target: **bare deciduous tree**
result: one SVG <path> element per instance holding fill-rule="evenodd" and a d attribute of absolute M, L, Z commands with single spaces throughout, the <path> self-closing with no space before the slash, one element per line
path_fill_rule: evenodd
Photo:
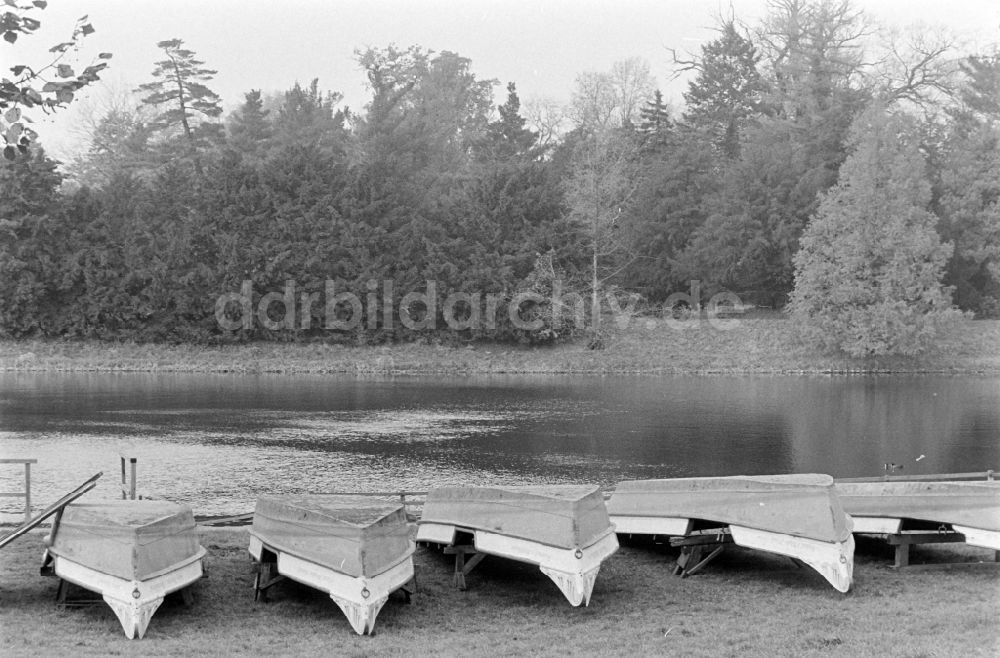
<path fill-rule="evenodd" d="M 571 117 L 577 125 L 583 127 L 607 128 L 611 126 L 615 117 L 618 106 L 618 101 L 612 76 L 608 73 L 590 72 L 578 74 L 571 100 Z"/>
<path fill-rule="evenodd" d="M 637 57 L 631 57 L 614 63 L 610 73 L 618 107 L 621 115 L 622 125 L 633 125 L 638 122 L 640 113 L 644 104 L 653 94 L 655 86 L 654 78 L 651 73 L 649 63 L 644 59 Z"/>
<path fill-rule="evenodd" d="M 894 30 L 885 32 L 880 40 L 884 45 L 884 51 L 879 59 L 873 66 L 870 74 L 875 91 L 890 100 L 909 102 L 921 107 L 936 106 L 955 93 L 959 71 L 958 59 L 953 52 L 956 39 L 942 30 L 920 26 L 914 26 L 904 31 Z"/>
<path fill-rule="evenodd" d="M 553 146 L 563 135 L 566 131 L 568 122 L 568 111 L 566 107 L 554 99 L 547 97 L 534 96 L 526 100 L 523 105 L 523 114 L 527 120 L 528 126 L 538 134 L 537 142 L 540 147 L 545 148 Z"/>

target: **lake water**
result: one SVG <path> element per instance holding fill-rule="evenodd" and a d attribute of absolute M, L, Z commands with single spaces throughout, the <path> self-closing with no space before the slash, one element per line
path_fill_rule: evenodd
<path fill-rule="evenodd" d="M 97 471 L 105 471 L 97 492 L 115 497 L 120 478 L 119 453 L 138 457 L 139 491 L 191 505 L 197 514 L 251 512 L 257 494 L 269 492 L 423 490 L 441 484 L 584 482 L 610 487 L 622 479 L 821 471 L 837 477 L 882 475 L 885 463 L 901 464 L 903 474 L 1000 469 L 1000 378 L 960 376 L 810 376 L 596 377 L 566 376 L 398 377 L 392 378 L 114 374 L 0 373 L 0 457 L 38 458 L 32 472 L 35 504 L 47 504 Z M 0 491 L 19 490 L 23 482 L 21 466 L 0 465 Z M 0 521 L 17 521 L 21 500 L 0 497 Z"/>

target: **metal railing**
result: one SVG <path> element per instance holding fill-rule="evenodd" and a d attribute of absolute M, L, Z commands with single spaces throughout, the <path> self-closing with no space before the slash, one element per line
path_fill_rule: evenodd
<path fill-rule="evenodd" d="M 29 521 L 31 517 L 31 465 L 37 463 L 37 459 L 0 459 L 0 464 L 22 464 L 24 467 L 24 491 L 18 492 L 0 492 L 0 497 L 6 497 L 25 498 L 24 512 L 25 522 Z"/>

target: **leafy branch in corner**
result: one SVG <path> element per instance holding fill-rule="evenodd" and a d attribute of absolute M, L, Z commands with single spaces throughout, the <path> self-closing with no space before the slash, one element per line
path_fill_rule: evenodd
<path fill-rule="evenodd" d="M 63 62 L 67 54 L 77 51 L 82 39 L 96 31 L 84 15 L 77 22 L 69 39 L 48 49 L 55 56 L 49 63 L 37 68 L 26 64 L 20 64 L 10 67 L 11 77 L 0 78 L 0 132 L 4 140 L 3 156 L 9 160 L 15 160 L 19 154 L 27 154 L 31 143 L 39 138 L 37 133 L 26 125 L 33 122 L 24 109 L 40 108 L 48 114 L 66 106 L 72 101 L 76 92 L 99 79 L 99 73 L 107 67 L 111 53 L 99 53 L 97 61 L 77 73 L 71 65 Z M 16 0 L 2 0 L 0 11 L 0 32 L 4 41 L 13 46 L 21 36 L 30 36 L 40 28 L 42 22 L 26 14 L 34 10 L 44 10 L 47 5 L 46 0 L 34 0 L 29 4 L 18 4 Z"/>

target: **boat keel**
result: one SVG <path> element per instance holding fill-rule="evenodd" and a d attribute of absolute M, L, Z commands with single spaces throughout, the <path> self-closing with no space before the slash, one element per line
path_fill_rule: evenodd
<path fill-rule="evenodd" d="M 540 570 L 554 582 L 572 606 L 577 607 L 581 605 L 588 606 L 600 566 L 586 572 L 569 573 L 540 565 Z"/>
<path fill-rule="evenodd" d="M 849 534 L 844 542 L 827 542 L 779 533 L 775 533 L 746 527 L 731 525 L 730 529 L 734 542 L 738 545 L 795 558 L 808 565 L 818 572 L 838 591 L 845 593 L 850 590 L 853 580 L 853 559 L 855 546 L 853 535 Z"/>
<path fill-rule="evenodd" d="M 331 594 L 330 597 L 342 611 L 357 634 L 362 635 L 372 633 L 376 618 L 381 609 L 388 599 L 388 596 L 384 596 L 374 601 L 367 603 L 358 603 L 346 598 Z"/>
<path fill-rule="evenodd" d="M 143 638 L 152 617 L 165 598 L 161 596 L 144 600 L 133 599 L 129 600 L 118 599 L 105 594 L 102 599 L 111 607 L 119 621 L 128 639 Z"/>

